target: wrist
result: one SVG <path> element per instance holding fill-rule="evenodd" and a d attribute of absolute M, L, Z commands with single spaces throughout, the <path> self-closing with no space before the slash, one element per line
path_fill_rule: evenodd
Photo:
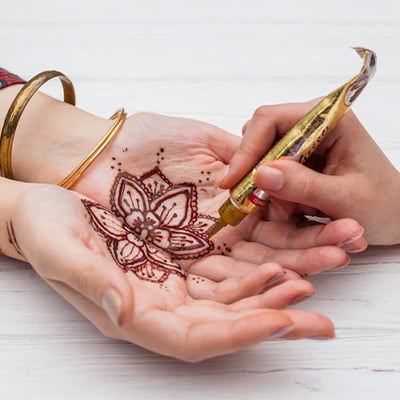
<path fill-rule="evenodd" d="M 0 196 L 0 248 L 2 253 L 11 257 L 26 261 L 19 247 L 14 234 L 13 224 L 12 221 L 15 209 L 18 207 L 19 201 L 22 195 L 38 185 L 27 183 L 18 182 L 0 177 L 0 193 L 6 193 L 6 195 Z"/>
<path fill-rule="evenodd" d="M 108 129 L 112 125 L 112 121 L 95 116 L 80 109 L 39 92 L 33 96 L 26 108 L 17 127 L 12 152 L 12 162 L 15 179 L 26 182 L 42 182 L 55 184 L 62 180 L 87 155 L 103 136 Z M 0 90 L 0 120 L 2 125 L 8 109 L 22 85 L 16 85 Z"/>

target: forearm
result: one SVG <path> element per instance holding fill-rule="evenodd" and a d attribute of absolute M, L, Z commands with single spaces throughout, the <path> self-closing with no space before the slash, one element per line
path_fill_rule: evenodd
<path fill-rule="evenodd" d="M 22 115 L 16 130 L 12 153 L 12 162 L 15 179 L 27 182 L 59 183 L 95 146 L 111 125 L 112 121 L 98 117 L 42 93 L 38 92 L 31 99 Z M 14 85 L 0 90 L 0 127 L 2 127 L 8 110 L 12 102 L 23 85 Z"/>

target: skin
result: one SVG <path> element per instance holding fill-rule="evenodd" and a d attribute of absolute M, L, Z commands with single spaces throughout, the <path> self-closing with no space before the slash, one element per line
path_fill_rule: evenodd
<path fill-rule="evenodd" d="M 226 228 L 214 239 L 214 247 L 229 248 L 225 253 L 211 252 L 198 258 L 176 261 L 189 275 L 187 279 L 171 274 L 163 286 L 138 279 L 133 272 L 126 273 L 113 261 L 105 243 L 94 229 L 81 199 L 85 197 L 110 209 L 110 192 L 119 169 L 137 177 L 157 166 L 174 185 L 189 182 L 197 186 L 199 212 L 216 217 L 216 210 L 228 194 L 217 186 L 224 176 L 224 169 L 240 144 L 239 139 L 213 126 L 196 121 L 148 114 L 138 114 L 128 118 L 122 131 L 70 192 L 53 186 L 16 183 L 1 178 L 2 191 L 10 193 L 0 206 L 2 220 L 13 223 L 16 239 L 24 257 L 48 283 L 85 315 L 106 335 L 127 340 L 154 351 L 188 361 L 195 361 L 236 351 L 273 336 L 288 339 L 321 336 L 328 338 L 334 337 L 333 325 L 327 318 L 317 314 L 293 310 L 278 311 L 315 293 L 310 283 L 299 277 L 348 264 L 348 242 L 354 238 L 362 238 L 362 227 L 352 219 L 337 220 L 327 225 L 316 225 L 298 228 L 296 219 L 283 222 L 266 220 L 270 213 L 266 210 L 248 218 L 236 229 Z M 14 168 L 17 179 L 32 182 L 57 183 L 78 163 L 106 132 L 112 123 L 38 93 L 28 106 L 17 132 L 13 155 Z M 7 255 L 21 258 L 7 241 L 4 230 L 0 245 Z M 113 312 L 104 306 L 104 299 L 112 290 Z M 15 88 L 6 88 L 0 94 L 12 99 Z M 32 128 L 38 134 L 32 139 Z"/>
<path fill-rule="evenodd" d="M 380 245 L 388 245 L 400 243 L 400 175 L 360 123 L 352 111 L 349 111 L 321 145 L 317 151 L 320 167 L 310 162 L 307 167 L 291 160 L 280 160 L 269 162 L 258 170 L 255 179 L 256 185 L 274 197 L 273 203 L 281 219 L 286 219 L 295 212 L 310 215 L 327 216 L 334 220 L 347 217 L 357 220 L 365 229 L 364 237 L 371 244 Z M 239 149 L 232 158 L 229 169 L 220 186 L 227 189 L 235 184 L 263 153 L 260 149 L 269 148 L 277 137 L 282 136 L 315 105 L 316 100 L 305 103 L 263 106 L 256 110 L 251 120 L 247 122 L 243 128 L 244 136 Z M 367 245 L 363 237 L 352 243 L 352 251 L 362 251 Z"/>
<path fill-rule="evenodd" d="M 162 286 L 138 279 L 133 273 L 124 273 L 113 261 L 104 243 L 91 226 L 80 196 L 54 186 L 44 185 L 31 185 L 19 196 L 10 217 L 23 258 L 17 254 L 10 244 L 6 246 L 7 253 L 17 258 L 29 261 L 43 279 L 72 304 L 107 336 L 127 340 L 159 353 L 192 362 L 219 355 L 230 353 L 264 340 L 283 329 L 288 339 L 318 336 L 334 337 L 332 323 L 326 318 L 317 314 L 299 311 L 279 311 L 301 294 L 314 292 L 311 285 L 303 280 L 286 282 L 260 295 L 255 295 L 270 278 L 281 272 L 281 266 L 272 263 L 252 266 L 252 274 L 242 283 L 243 277 L 223 277 L 224 271 L 219 271 L 219 280 L 214 280 L 211 273 L 204 273 L 198 285 L 191 278 L 195 275 L 189 274 L 187 280 L 172 274 Z M 102 308 L 102 298 L 104 291 L 110 288 L 121 294 L 124 306 L 117 325 L 113 324 Z M 68 258 L 64 249 L 68 249 Z M 218 271 L 218 264 L 213 264 Z"/>

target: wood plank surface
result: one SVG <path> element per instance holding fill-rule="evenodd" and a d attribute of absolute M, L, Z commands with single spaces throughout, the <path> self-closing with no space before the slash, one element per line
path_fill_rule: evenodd
<path fill-rule="evenodd" d="M 2 0 L 1 5 L 0 34 L 2 44 L 0 65 L 28 78 L 44 69 L 58 69 L 69 75 L 75 83 L 79 106 L 106 117 L 122 105 L 130 112 L 149 111 L 204 120 L 237 134 L 258 105 L 282 102 L 303 101 L 328 93 L 358 72 L 361 61 L 348 47 L 362 44 L 378 53 L 377 75 L 353 108 L 395 165 L 400 169 L 400 47 L 400 10 L 396 0 L 369 1 L 353 0 L 318 1 L 208 0 L 201 1 L 185 0 L 50 1 Z M 336 325 L 338 338 L 328 343 L 308 341 L 264 343 L 236 354 L 190 365 L 153 354 L 128 343 L 105 338 L 84 318 L 42 281 L 28 265 L 0 256 L 0 395 L 1 399 L 260 399 L 398 399 L 400 387 L 400 246 L 369 248 L 364 254 L 353 256 L 351 266 L 310 278 L 318 293 L 316 297 L 297 307 L 322 313 L 330 317 Z M 58 82 L 45 87 L 46 92 L 59 96 Z"/>

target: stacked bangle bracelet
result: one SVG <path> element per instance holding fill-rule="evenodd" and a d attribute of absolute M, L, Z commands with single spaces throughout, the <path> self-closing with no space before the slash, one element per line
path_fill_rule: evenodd
<path fill-rule="evenodd" d="M 64 102 L 75 105 L 75 93 L 73 85 L 69 78 L 60 72 L 56 71 L 45 71 L 36 75 L 25 84 L 19 92 L 8 110 L 0 136 L 0 171 L 2 176 L 10 179 L 14 179 L 14 175 L 12 167 L 12 150 L 14 138 L 17 126 L 23 112 L 32 97 L 42 85 L 51 79 L 58 77 L 61 81 L 64 93 Z M 121 128 L 126 118 L 126 114 L 124 109 L 120 109 L 110 117 L 115 121 L 108 131 L 99 143 L 71 173 L 58 184 L 67 189 L 71 188 L 82 175 L 109 144 Z"/>
<path fill-rule="evenodd" d="M 25 108 L 32 97 L 41 86 L 48 81 L 56 77 L 60 78 L 63 86 L 64 94 L 64 101 L 72 105 L 75 105 L 75 94 L 73 85 L 69 78 L 60 72 L 56 71 L 45 71 L 38 74 L 28 81 L 21 89 L 12 103 L 5 118 L 0 138 L 0 168 L 2 176 L 10 179 L 14 178 L 11 159 L 13 142 L 17 125 Z"/>
<path fill-rule="evenodd" d="M 61 186 L 68 189 L 72 187 L 75 183 L 90 166 L 108 145 L 121 128 L 125 120 L 127 115 L 122 107 L 114 113 L 110 118 L 115 121 L 108 131 L 99 143 L 71 173 L 58 184 Z"/>

